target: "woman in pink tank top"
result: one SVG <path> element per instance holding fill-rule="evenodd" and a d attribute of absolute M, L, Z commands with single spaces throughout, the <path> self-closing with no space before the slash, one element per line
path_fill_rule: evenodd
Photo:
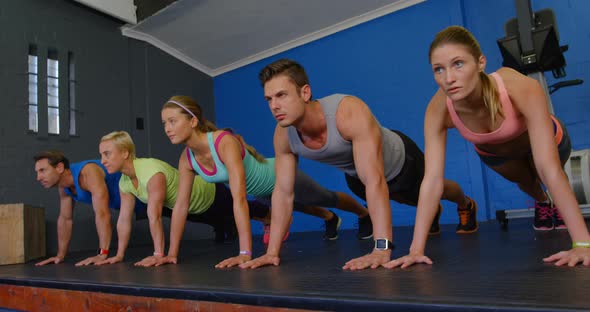
<path fill-rule="evenodd" d="M 429 103 L 425 117 L 425 157 L 426 169 L 419 196 L 418 211 L 426 211 L 422 218 L 430 221 L 435 215 L 442 191 L 447 129 L 456 127 L 462 136 L 473 143 L 485 164 L 508 180 L 517 184 L 520 189 L 535 199 L 536 206 L 544 204 L 553 211 L 559 211 L 565 224 L 559 224 L 561 217 L 554 220 L 557 226 L 566 225 L 573 243 L 571 249 L 544 258 L 544 262 L 553 262 L 558 265 L 583 263 L 586 267 L 590 265 L 590 235 L 573 192 L 562 167 L 568 157 L 570 148 L 567 132 L 557 121 L 553 121 L 548 109 L 546 95 L 537 81 L 508 68 L 501 68 L 491 77 L 484 72 L 486 60 L 477 41 L 469 31 L 459 26 L 451 26 L 438 33 L 431 45 L 429 55 L 435 80 L 439 89 Z M 424 255 L 428 227 L 418 225 L 428 223 L 417 221 L 409 255 L 393 260 L 384 266 L 391 268 L 401 265 L 406 267 L 415 263 L 427 263 L 431 260 Z M 547 187 L 557 208 L 554 209 L 542 185 Z M 564 160 L 559 157 L 558 144 L 563 151 Z M 555 224 L 551 223 L 546 227 L 552 229 Z"/>

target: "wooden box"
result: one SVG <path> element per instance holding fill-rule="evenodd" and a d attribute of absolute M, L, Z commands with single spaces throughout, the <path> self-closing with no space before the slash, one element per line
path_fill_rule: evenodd
<path fill-rule="evenodd" d="M 36 207 L 20 203 L 15 204 L 0 204 L 0 265 L 23 263 L 36 258 L 45 257 L 46 253 L 46 244 L 45 219 L 44 208 Z"/>

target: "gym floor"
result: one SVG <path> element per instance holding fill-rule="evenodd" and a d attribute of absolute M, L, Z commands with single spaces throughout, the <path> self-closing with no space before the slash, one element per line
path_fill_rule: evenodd
<path fill-rule="evenodd" d="M 435 262 L 433 266 L 418 265 L 405 269 L 387 270 L 383 268 L 351 272 L 340 269 L 347 260 L 371 251 L 372 241 L 357 241 L 353 231 L 341 231 L 338 241 L 323 241 L 320 232 L 293 233 L 283 247 L 281 266 L 260 268 L 256 270 L 226 269 L 218 270 L 213 267 L 217 262 L 236 253 L 237 242 L 218 245 L 209 240 L 183 242 L 178 265 L 170 265 L 154 268 L 137 268 L 132 264 L 151 253 L 152 247 L 135 247 L 128 251 L 125 263 L 108 266 L 74 267 L 74 263 L 93 253 L 72 253 L 64 264 L 35 267 L 33 261 L 23 265 L 0 266 L 0 283 L 14 285 L 101 292 L 127 295 L 198 300 L 277 307 L 323 310 L 351 311 L 365 309 L 376 311 L 555 311 L 590 310 L 590 269 L 579 266 L 574 268 L 558 267 L 542 263 L 542 258 L 571 245 L 567 231 L 534 232 L 530 219 L 510 220 L 507 231 L 501 230 L 496 222 L 481 223 L 479 233 L 467 235 L 455 235 L 453 225 L 443 225 L 441 234 L 429 239 L 427 253 Z M 396 227 L 394 231 L 396 247 L 393 256 L 398 257 L 408 250 L 412 232 L 411 227 Z M 254 250 L 257 255 L 264 252 L 260 237 L 255 238 Z"/>

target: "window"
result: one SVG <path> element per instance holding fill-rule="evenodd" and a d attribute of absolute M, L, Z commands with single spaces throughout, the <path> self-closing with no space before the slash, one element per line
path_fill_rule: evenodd
<path fill-rule="evenodd" d="M 67 58 L 67 77 L 62 77 L 62 81 L 61 88 L 68 87 L 67 92 L 61 92 L 63 98 L 64 94 L 67 101 L 60 99 L 60 83 L 58 50 L 52 49 L 48 49 L 46 64 L 46 72 L 39 68 L 39 61 L 38 47 L 30 44 L 28 56 L 28 78 L 29 82 L 28 87 L 28 130 L 37 133 L 39 132 L 39 76 L 42 80 L 46 75 L 47 91 L 47 130 L 49 134 L 59 134 L 66 129 L 60 129 L 60 119 L 64 118 L 70 123 L 66 126 L 69 136 L 77 135 L 77 126 L 76 119 L 77 115 L 76 100 L 76 87 L 75 64 L 74 54 L 68 51 Z M 66 116 L 60 116 L 60 108 L 65 102 L 68 106 L 61 110 L 62 114 L 69 114 Z M 41 109 L 45 109 L 45 102 L 42 101 Z M 45 114 L 40 115 L 45 119 Z"/>
<path fill-rule="evenodd" d="M 75 68 L 74 55 L 71 51 L 68 54 L 68 74 L 69 92 L 68 96 L 69 110 L 69 134 L 73 136 L 77 134 L 76 125 L 76 100 L 75 93 L 76 87 L 75 72 Z"/>
<path fill-rule="evenodd" d="M 60 134 L 59 115 L 59 64 L 57 52 L 51 50 L 48 51 L 47 68 L 47 97 L 48 119 L 48 133 L 53 134 Z"/>
<path fill-rule="evenodd" d="M 28 129 L 35 132 L 38 132 L 38 66 L 37 47 L 34 45 L 29 46 L 28 65 L 28 79 L 29 77 L 28 92 L 29 96 L 28 103 Z"/>

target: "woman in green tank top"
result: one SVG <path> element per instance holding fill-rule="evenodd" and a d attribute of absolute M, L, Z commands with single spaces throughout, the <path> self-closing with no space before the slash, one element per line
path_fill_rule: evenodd
<path fill-rule="evenodd" d="M 154 245 L 154 253 L 134 264 L 140 266 L 150 266 L 160 264 L 168 261 L 176 263 L 176 257 L 164 257 L 165 241 L 161 219 L 162 215 L 170 216 L 170 210 L 177 206 L 177 201 L 181 201 L 186 204 L 181 214 L 184 221 L 188 220 L 208 224 L 222 230 L 227 223 L 232 227 L 234 222 L 231 207 L 231 195 L 228 189 L 222 184 L 208 183 L 199 177 L 195 177 L 183 184 L 179 184 L 179 175 L 177 169 L 160 160 L 152 158 L 136 158 L 133 141 L 127 132 L 121 131 L 110 133 L 102 138 L 100 145 L 101 161 L 109 173 L 122 172 L 119 184 L 121 199 L 120 217 L 117 228 L 119 239 L 119 248 L 116 256 L 107 259 L 104 263 L 115 263 L 123 260 L 125 250 L 129 239 L 131 227 L 131 220 L 135 200 L 139 200 L 147 204 L 147 210 L 150 223 L 150 230 Z M 263 218 L 269 215 L 269 207 L 256 203 L 249 205 L 253 208 L 251 215 Z M 179 192 L 179 185 L 187 186 L 189 190 L 189 197 L 183 199 Z M 172 253 L 178 246 L 171 246 Z"/>

